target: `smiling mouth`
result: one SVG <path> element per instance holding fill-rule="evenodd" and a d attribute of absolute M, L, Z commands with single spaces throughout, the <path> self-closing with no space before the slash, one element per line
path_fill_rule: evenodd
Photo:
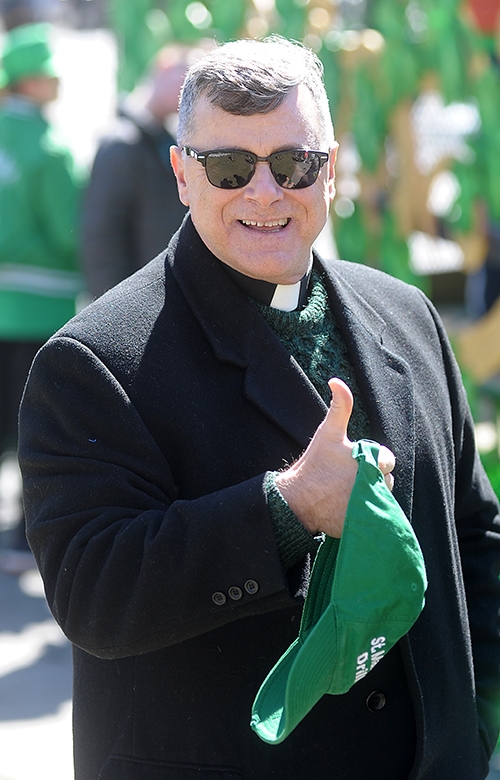
<path fill-rule="evenodd" d="M 247 227 L 269 229 L 283 228 L 287 226 L 290 222 L 290 218 L 284 218 L 278 219 L 265 221 L 243 220 L 239 220 L 241 224 Z"/>

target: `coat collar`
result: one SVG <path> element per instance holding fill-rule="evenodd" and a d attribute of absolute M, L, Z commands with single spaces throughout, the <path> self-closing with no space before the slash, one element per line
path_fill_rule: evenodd
<path fill-rule="evenodd" d="M 188 214 L 167 250 L 167 261 L 188 303 L 201 326 L 216 356 L 220 361 L 236 365 L 245 370 L 244 393 L 248 400 L 304 448 L 325 415 L 326 406 L 311 383 L 249 300 L 224 269 L 223 265 L 206 247 L 196 231 Z M 353 364 L 357 368 L 360 387 L 366 401 L 374 437 L 394 450 L 397 461 L 397 494 L 404 511 L 409 511 L 411 504 L 411 488 L 413 481 L 414 421 L 413 385 L 409 366 L 402 356 L 384 346 L 384 334 L 387 329 L 387 322 L 370 304 L 365 296 L 346 279 L 343 272 L 349 264 L 335 261 L 326 265 L 315 255 L 315 267 L 326 274 L 326 283 L 332 309 L 347 344 Z"/>

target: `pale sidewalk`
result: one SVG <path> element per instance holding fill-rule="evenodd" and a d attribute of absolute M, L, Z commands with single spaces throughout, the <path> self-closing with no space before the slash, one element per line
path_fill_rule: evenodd
<path fill-rule="evenodd" d="M 31 570 L 18 577 L 0 574 L 0 780 L 69 780 L 73 779 L 71 721 L 71 648 L 51 616 L 46 604 L 38 572 Z"/>
<path fill-rule="evenodd" d="M 70 645 L 51 616 L 45 599 L 41 579 L 34 566 L 18 577 L 0 573 L 0 780 L 72 780 L 71 688 L 72 666 Z M 9 538 L 9 528 L 17 517 L 20 485 L 19 475 L 14 461 L 10 459 L 3 462 L 0 468 L 0 548 Z"/>
<path fill-rule="evenodd" d="M 0 780 L 72 780 L 71 695 L 71 648 L 52 618 L 45 602 L 39 576 L 33 569 L 18 578 L 0 573 Z M 59 27 L 55 34 L 56 58 L 62 74 L 61 99 L 51 109 L 51 116 L 72 148 L 78 163 L 87 167 L 92 159 L 99 137 L 109 125 L 115 111 L 116 44 L 107 30 L 75 30 Z M 10 471 L 7 479 L 0 474 L 0 543 L 10 522 L 11 502 L 16 489 L 15 475 Z"/>

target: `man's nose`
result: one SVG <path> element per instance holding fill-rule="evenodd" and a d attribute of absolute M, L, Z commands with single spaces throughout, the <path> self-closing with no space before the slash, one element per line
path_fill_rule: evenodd
<path fill-rule="evenodd" d="M 257 162 L 255 172 L 248 185 L 244 188 L 244 194 L 246 198 L 254 201 L 264 208 L 269 206 L 276 201 L 283 199 L 284 191 L 277 183 L 273 176 L 268 162 Z"/>

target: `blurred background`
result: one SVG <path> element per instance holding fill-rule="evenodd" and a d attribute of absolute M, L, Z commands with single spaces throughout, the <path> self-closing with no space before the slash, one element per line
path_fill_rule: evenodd
<path fill-rule="evenodd" d="M 336 196 L 321 251 L 354 262 L 369 264 L 420 287 L 430 297 L 442 315 L 461 368 L 473 411 L 480 453 L 495 490 L 500 496 L 500 0 L 194 0 L 0 0 L 0 43 L 15 27 L 39 21 L 51 23 L 51 37 L 61 79 L 59 97 L 45 112 L 64 137 L 89 187 L 84 209 L 92 209 L 94 165 L 98 151 L 117 119 L 150 102 L 162 52 L 183 51 L 183 63 L 206 46 L 238 37 L 261 37 L 273 31 L 308 44 L 322 60 L 339 148 Z M 70 684 L 67 648 L 51 624 L 36 577 L 29 567 L 18 579 L 0 573 L 0 593 L 34 613 L 19 625 L 14 607 L 0 616 L 0 654 L 7 672 L 0 667 L 0 780 L 25 780 L 19 760 L 6 767 L 4 748 L 26 744 L 27 724 L 49 717 L 49 730 L 41 740 L 46 746 L 59 739 L 60 724 L 68 738 Z M 48 705 L 32 722 L 12 705 L 13 698 L 25 697 L 30 684 L 19 672 L 33 667 L 33 657 L 20 651 L 24 635 L 37 646 L 37 661 L 49 682 L 54 657 L 64 691 L 56 698 L 39 693 Z M 0 546 L 17 520 L 19 482 L 13 454 L 6 454 L 0 472 Z M 80 306 L 95 294 L 82 259 L 84 283 Z M 69 777 L 69 754 L 63 751 L 61 775 L 51 765 L 50 779 Z M 175 113 L 170 106 L 160 118 L 175 138 Z"/>
<path fill-rule="evenodd" d="M 500 199 L 500 0 L 204 0 L 0 0 L 0 15 L 4 33 L 19 24 L 40 20 L 52 22 L 55 53 L 61 72 L 60 98 L 47 108 L 51 119 L 62 131 L 79 164 L 90 173 L 99 142 L 130 95 L 138 95 L 152 77 L 152 64 L 163 47 L 177 43 L 192 47 L 243 36 L 260 37 L 273 31 L 302 41 L 315 50 L 324 64 L 326 82 L 339 146 L 337 192 L 331 215 L 331 241 L 328 251 L 350 261 L 371 264 L 423 288 L 443 315 L 463 372 L 478 427 L 478 442 L 492 482 L 500 492 L 500 468 L 497 411 L 500 401 Z"/>

